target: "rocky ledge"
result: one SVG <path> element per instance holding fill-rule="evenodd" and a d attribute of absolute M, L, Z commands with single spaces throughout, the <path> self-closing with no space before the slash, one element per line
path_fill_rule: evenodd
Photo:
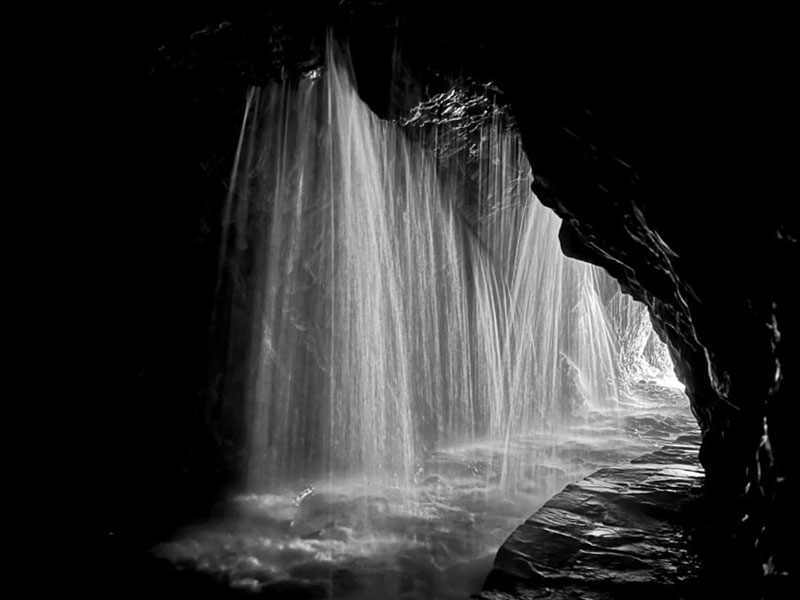
<path fill-rule="evenodd" d="M 702 596 L 703 562 L 694 542 L 696 505 L 704 477 L 697 458 L 700 442 L 700 434 L 683 436 L 660 450 L 643 456 L 626 465 L 602 469 L 578 483 L 571 484 L 545 504 L 510 536 L 497 553 L 494 565 L 478 598 L 485 600 L 508 600 L 522 598 L 588 598 L 595 599 L 641 597 L 645 594 L 657 598 L 684 598 Z"/>

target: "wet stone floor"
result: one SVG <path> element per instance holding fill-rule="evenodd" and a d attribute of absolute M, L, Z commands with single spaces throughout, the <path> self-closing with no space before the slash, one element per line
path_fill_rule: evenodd
<path fill-rule="evenodd" d="M 243 495 L 231 499 L 222 518 L 190 527 L 152 550 L 160 568 L 178 591 L 210 597 L 324 598 L 349 599 L 465 599 L 480 593 L 487 599 L 528 597 L 530 581 L 589 580 L 622 578 L 635 583 L 691 576 L 691 560 L 683 556 L 680 535 L 668 527 L 654 532 L 647 528 L 676 509 L 672 501 L 702 477 L 696 460 L 698 433 L 682 389 L 641 380 L 618 411 L 586 411 L 569 429 L 514 440 L 507 448 L 489 441 L 437 451 L 421 462 L 413 490 L 367 488 L 357 481 L 344 481 L 331 485 L 304 485 L 282 494 Z M 500 464 L 514 465 L 513 494 L 499 477 Z"/>
<path fill-rule="evenodd" d="M 687 508 L 705 476 L 697 461 L 700 442 L 699 434 L 681 436 L 663 448 L 620 466 L 607 467 L 576 483 L 571 484 L 546 503 L 530 518 L 518 527 L 498 552 L 493 568 L 479 597 L 484 600 L 510 600 L 520 598 L 575 598 L 600 599 L 645 597 L 670 598 L 694 597 L 702 569 L 702 562 L 692 549 Z"/>

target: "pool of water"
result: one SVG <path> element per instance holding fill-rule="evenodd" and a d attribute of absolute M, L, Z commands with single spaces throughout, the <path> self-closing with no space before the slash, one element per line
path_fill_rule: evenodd
<path fill-rule="evenodd" d="M 357 480 L 325 484 L 307 484 L 281 494 L 249 494 L 231 498 L 221 518 L 187 528 L 170 541 L 155 548 L 153 553 L 179 572 L 206 575 L 235 593 L 264 593 L 275 597 L 363 599 L 463 599 L 479 591 L 500 545 L 521 522 L 566 485 L 602 467 L 622 463 L 697 429 L 681 387 L 654 381 L 638 381 L 616 411 L 588 411 L 576 417 L 573 424 L 559 432 L 541 432 L 503 444 L 488 442 L 448 448 L 432 453 L 418 466 L 414 485 L 409 489 L 369 487 Z M 501 479 L 502 465 L 511 476 Z"/>

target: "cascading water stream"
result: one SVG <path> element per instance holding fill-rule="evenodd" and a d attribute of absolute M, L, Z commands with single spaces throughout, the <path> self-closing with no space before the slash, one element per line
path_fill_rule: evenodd
<path fill-rule="evenodd" d="M 615 341 L 597 291 L 597 268 L 562 256 L 556 235 L 561 220 L 535 200 L 530 191 L 530 169 L 517 137 L 494 122 L 484 126 L 477 154 L 471 158 L 479 177 L 464 178 L 463 152 L 441 159 L 421 135 L 415 139 L 396 124 L 379 120 L 357 96 L 350 72 L 333 50 L 323 75 L 251 93 L 226 215 L 234 215 L 234 237 L 223 261 L 242 285 L 251 336 L 245 392 L 252 411 L 250 478 L 252 489 L 272 489 L 299 477 L 359 475 L 367 481 L 408 487 L 424 451 L 485 438 L 509 440 L 520 434 L 555 428 L 581 407 L 613 407 L 618 397 Z"/>
<path fill-rule="evenodd" d="M 249 92 L 224 217 L 220 294 L 227 300 L 230 339 L 225 396 L 246 407 L 249 445 L 246 491 L 232 500 L 231 520 L 193 530 L 158 551 L 176 563 L 193 563 L 236 586 L 260 591 L 279 581 L 322 587 L 330 596 L 354 598 L 394 597 L 461 598 L 477 590 L 499 545 L 515 526 L 562 486 L 601 466 L 635 457 L 693 424 L 680 392 L 643 399 L 638 380 L 665 378 L 672 370 L 666 350 L 654 334 L 645 308 L 620 292 L 616 283 L 594 266 L 564 257 L 558 242 L 559 218 L 531 194 L 531 170 L 518 138 L 494 112 L 466 144 L 445 124 L 431 130 L 382 121 L 358 98 L 345 55 L 331 47 L 325 68 L 295 83 L 282 82 Z"/>

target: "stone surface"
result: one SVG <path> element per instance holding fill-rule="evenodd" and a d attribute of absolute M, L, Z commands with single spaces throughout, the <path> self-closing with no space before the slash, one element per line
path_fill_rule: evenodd
<path fill-rule="evenodd" d="M 494 565 L 480 597 L 486 599 L 542 597 L 555 598 L 615 598 L 647 592 L 662 597 L 681 597 L 692 590 L 701 574 L 701 560 L 690 545 L 686 506 L 703 481 L 703 472 L 697 460 L 699 436 L 684 436 L 664 448 L 619 467 L 601 469 L 586 479 L 568 486 L 543 506 L 514 532 L 498 551 Z"/>

